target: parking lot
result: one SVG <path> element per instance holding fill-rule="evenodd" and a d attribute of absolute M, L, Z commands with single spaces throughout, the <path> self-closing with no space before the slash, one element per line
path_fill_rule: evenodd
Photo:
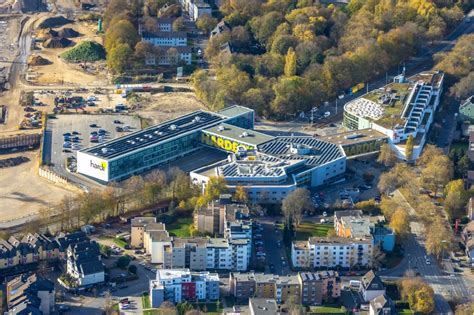
<path fill-rule="evenodd" d="M 123 115 L 57 115 L 56 118 L 48 118 L 44 140 L 43 157 L 44 163 L 51 163 L 58 174 L 64 176 L 70 176 L 66 170 L 65 165 L 66 158 L 71 157 L 76 158 L 76 151 L 99 143 L 91 143 L 90 138 L 92 132 L 98 132 L 100 128 L 106 132 L 99 141 L 106 141 L 140 129 L 140 121 L 138 117 Z M 118 127 L 130 126 L 130 132 L 117 132 L 115 128 Z M 67 133 L 69 136 L 69 142 L 64 140 Z M 65 145 L 65 141 L 70 143 L 70 145 Z M 118 120 L 121 123 L 113 123 Z"/>

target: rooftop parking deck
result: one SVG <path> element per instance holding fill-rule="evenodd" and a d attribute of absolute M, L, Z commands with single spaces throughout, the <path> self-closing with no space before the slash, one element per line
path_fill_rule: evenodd
<path fill-rule="evenodd" d="M 181 117 L 140 131 L 135 132 L 123 137 L 103 143 L 98 145 L 81 151 L 106 159 L 111 159 L 127 153 L 159 143 L 168 140 L 185 133 L 202 129 L 222 121 L 223 117 L 204 111 L 197 111 Z"/>

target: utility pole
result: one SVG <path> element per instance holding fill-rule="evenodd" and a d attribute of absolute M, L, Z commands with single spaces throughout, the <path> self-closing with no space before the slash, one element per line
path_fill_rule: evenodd
<path fill-rule="evenodd" d="M 336 103 L 335 109 L 335 113 L 337 116 L 338 110 L 338 97 L 336 97 L 336 101 L 335 105 Z"/>

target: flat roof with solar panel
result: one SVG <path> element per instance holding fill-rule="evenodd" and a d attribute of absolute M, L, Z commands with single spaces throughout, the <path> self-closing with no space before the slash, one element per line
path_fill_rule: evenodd
<path fill-rule="evenodd" d="M 112 159 L 121 155 L 159 143 L 181 135 L 185 133 L 202 129 L 222 121 L 226 118 L 206 111 L 197 111 L 192 113 L 140 131 L 135 132 L 125 136 L 82 150 L 80 152 L 88 153 L 104 159 Z"/>
<path fill-rule="evenodd" d="M 310 167 L 321 165 L 345 156 L 342 149 L 336 144 L 321 140 L 308 136 L 290 136 L 288 137 L 278 137 L 273 140 L 269 141 L 258 146 L 258 150 L 263 153 L 277 157 L 284 160 L 304 160 L 306 165 Z"/>

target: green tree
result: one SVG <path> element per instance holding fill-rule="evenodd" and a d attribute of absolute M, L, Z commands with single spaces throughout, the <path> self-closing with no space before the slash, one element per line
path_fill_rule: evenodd
<path fill-rule="evenodd" d="M 399 283 L 402 298 L 408 301 L 410 308 L 414 311 L 426 314 L 428 314 L 432 312 L 434 308 L 434 292 L 432 288 L 419 277 L 404 277 Z"/>
<path fill-rule="evenodd" d="M 464 187 L 464 181 L 461 179 L 457 180 L 451 181 L 445 186 L 445 193 L 446 197 L 445 202 L 445 208 L 450 218 L 459 218 L 465 215 L 465 207 L 469 198 L 469 196 Z"/>
<path fill-rule="evenodd" d="M 284 70 L 285 76 L 290 77 L 294 76 L 296 73 L 296 54 L 293 48 L 294 47 L 290 47 L 286 55 L 285 62 L 285 68 Z"/>
<path fill-rule="evenodd" d="M 128 44 L 128 48 L 133 47 L 137 44 L 140 39 L 139 35 L 137 30 L 131 22 L 127 20 L 120 20 L 111 27 L 107 29 L 105 37 L 105 46 L 107 53 L 111 53 L 112 49 L 120 44 Z"/>
<path fill-rule="evenodd" d="M 267 44 L 268 45 L 271 37 L 276 30 L 279 25 L 284 21 L 283 15 L 279 12 L 272 11 L 262 16 L 255 17 L 251 20 L 250 24 L 252 31 L 255 35 L 255 37 L 260 43 L 268 48 Z"/>
<path fill-rule="evenodd" d="M 186 302 L 178 303 L 177 306 L 176 305 L 177 309 L 179 315 L 184 315 L 187 314 L 185 313 L 194 309 L 192 305 L 192 304 L 188 303 L 190 302 L 184 301 Z"/>
<path fill-rule="evenodd" d="M 204 14 L 197 19 L 196 24 L 197 28 L 207 34 L 209 34 L 216 26 L 218 22 L 217 19 L 216 19 L 211 16 L 207 14 Z"/>
<path fill-rule="evenodd" d="M 305 79 L 298 76 L 291 77 L 284 77 L 280 78 L 279 82 L 274 85 L 273 88 L 275 94 L 275 98 L 271 105 L 272 112 L 279 117 L 287 117 L 290 115 L 294 115 L 302 111 L 308 110 L 311 106 L 312 94 L 308 87 L 308 83 Z"/>
<path fill-rule="evenodd" d="M 185 19 L 182 17 L 178 17 L 180 18 L 175 19 L 172 25 L 172 27 L 173 31 L 178 32 L 182 32 L 186 31 L 187 27 L 186 26 Z"/>
<path fill-rule="evenodd" d="M 442 154 L 433 157 L 430 162 L 428 162 L 424 168 L 421 173 L 421 180 L 424 186 L 433 191 L 436 197 L 438 191 L 440 187 L 444 187 L 453 176 L 453 168 L 452 163 L 446 155 Z"/>
<path fill-rule="evenodd" d="M 407 161 L 411 161 L 413 157 L 414 141 L 414 139 L 412 135 L 410 134 L 408 137 L 408 138 L 405 145 L 405 153 L 406 159 Z"/>
<path fill-rule="evenodd" d="M 116 45 L 108 52 L 107 59 L 107 64 L 109 69 L 114 73 L 120 74 L 124 72 L 128 65 L 133 55 L 133 51 L 128 44 L 122 43 Z"/>

